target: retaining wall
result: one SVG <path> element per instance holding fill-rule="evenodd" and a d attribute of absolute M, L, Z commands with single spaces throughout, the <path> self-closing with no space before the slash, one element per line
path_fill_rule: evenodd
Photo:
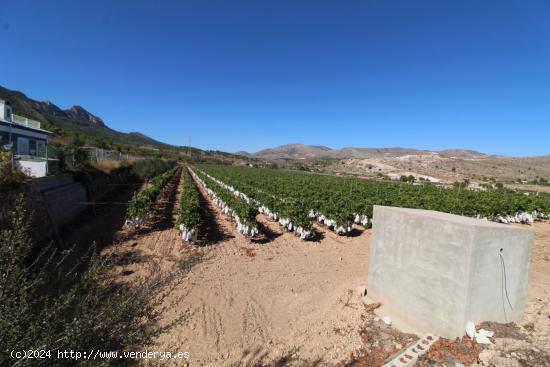
<path fill-rule="evenodd" d="M 56 176 L 51 176 L 35 179 L 33 179 L 31 185 L 32 189 L 35 193 L 34 198 L 40 202 L 40 204 L 47 206 L 47 209 L 51 218 L 57 227 L 59 227 L 74 219 L 79 214 L 86 209 L 88 200 L 86 187 L 82 184 L 75 181 L 71 174 L 63 174 Z"/>
<path fill-rule="evenodd" d="M 33 199 L 37 205 L 47 206 L 50 217 L 58 228 L 73 220 L 81 213 L 85 210 L 91 208 L 93 202 L 108 194 L 116 189 L 118 185 L 125 183 L 128 175 L 128 169 L 121 169 L 110 174 L 94 173 L 83 174 L 81 180 L 75 180 L 74 176 L 70 174 L 64 174 L 34 179 L 31 182 L 31 189 L 33 192 Z"/>

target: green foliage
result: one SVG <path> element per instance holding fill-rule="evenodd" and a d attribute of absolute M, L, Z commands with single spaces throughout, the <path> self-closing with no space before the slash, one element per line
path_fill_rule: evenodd
<path fill-rule="evenodd" d="M 81 137 L 78 133 L 71 137 L 71 139 L 69 145 L 75 147 L 83 147 L 85 144 L 85 140 L 81 138 Z"/>
<path fill-rule="evenodd" d="M 4 151 L 0 150 L 0 193 L 19 187 L 25 180 L 27 178 L 24 173 L 18 170 L 14 170 L 12 166 L 12 153 L 8 151 Z"/>
<path fill-rule="evenodd" d="M 147 180 L 159 175 L 164 172 L 175 166 L 175 162 L 163 160 L 158 158 L 147 158 L 149 159 L 138 160 L 133 166 L 131 172 L 134 175 L 142 179 L 146 179 Z"/>
<path fill-rule="evenodd" d="M 203 219 L 205 214 L 200 202 L 200 193 L 187 169 L 183 169 L 182 176 L 183 185 L 182 183 L 183 190 L 180 201 L 180 211 L 176 225 L 178 228 L 180 224 L 183 224 L 187 230 L 196 229 Z"/>
<path fill-rule="evenodd" d="M 354 214 L 365 215 L 372 219 L 373 205 L 383 205 L 433 210 L 474 217 L 478 216 L 493 219 L 500 215 L 513 215 L 519 212 L 536 212 L 550 214 L 550 196 L 542 195 L 525 195 L 507 190 L 474 191 L 465 189 L 465 181 L 451 189 L 440 187 L 433 184 L 414 185 L 398 182 L 366 180 L 349 177 L 339 177 L 290 171 L 231 166 L 207 165 L 200 165 L 199 168 L 247 195 L 258 200 L 272 211 L 285 211 L 278 208 L 279 203 L 293 203 L 304 212 L 311 209 L 335 221 L 338 226 L 347 227 L 353 223 Z"/>
<path fill-rule="evenodd" d="M 524 329 L 531 333 L 535 331 L 535 326 L 533 322 L 531 322 L 523 325 Z"/>
<path fill-rule="evenodd" d="M 151 179 L 148 187 L 134 194 L 128 205 L 127 214 L 127 219 L 132 220 L 141 220 L 146 217 L 157 197 L 168 182 L 173 176 L 178 168 L 179 167 L 174 167 L 174 168 Z"/>
<path fill-rule="evenodd" d="M 150 343 L 156 336 L 182 321 L 183 314 L 169 325 L 159 326 L 159 318 L 166 310 L 162 303 L 182 278 L 180 268 L 164 274 L 154 270 L 150 276 L 135 279 L 131 284 L 116 281 L 113 270 L 118 258 L 101 258 L 92 248 L 86 256 L 79 258 L 72 250 L 60 254 L 50 245 L 38 252 L 31 240 L 28 215 L 24 208 L 24 198 L 20 197 L 0 231 L 0 366 L 15 365 L 18 361 L 11 358 L 11 350 L 19 351 L 33 349 L 51 350 L 52 359 L 23 359 L 16 365 L 27 366 L 72 366 L 84 363 L 69 359 L 57 359 L 57 350 L 88 351 L 92 350 L 115 351 L 128 351 Z M 94 365 L 102 366 L 119 365 L 125 360 L 95 360 Z"/>
<path fill-rule="evenodd" d="M 56 154 L 59 161 L 60 170 L 65 171 L 69 170 L 72 171 L 76 171 L 81 170 L 86 167 L 90 165 L 90 161 L 89 152 L 82 147 L 85 143 L 83 139 L 77 134 L 71 140 L 69 144 L 58 148 Z"/>
<path fill-rule="evenodd" d="M 312 226 L 309 216 L 309 208 L 300 199 L 285 197 L 284 200 L 265 191 L 257 186 L 244 175 L 230 166 L 218 166 L 208 165 L 209 166 L 199 166 L 209 174 L 227 184 L 229 184 L 252 199 L 260 203 L 272 212 L 277 214 L 281 218 L 285 218 L 290 219 L 295 226 L 299 226 L 306 230 L 311 230 Z"/>
<path fill-rule="evenodd" d="M 216 182 L 208 177 L 202 172 L 199 170 L 194 171 L 206 185 L 209 189 L 213 190 L 216 194 L 239 218 L 242 224 L 255 228 L 257 228 L 257 223 L 256 216 L 258 212 L 257 208 L 253 205 L 248 203 L 241 198 L 238 198 L 225 188 L 220 185 Z"/>
<path fill-rule="evenodd" d="M 540 177 L 541 178 L 537 178 L 529 182 L 530 184 L 546 186 L 550 186 L 550 183 L 548 179 Z"/>

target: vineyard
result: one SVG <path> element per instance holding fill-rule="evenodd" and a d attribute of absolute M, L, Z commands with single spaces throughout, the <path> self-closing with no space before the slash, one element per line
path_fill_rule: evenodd
<path fill-rule="evenodd" d="M 280 170 L 230 166 L 208 165 L 198 165 L 195 170 L 201 181 L 209 190 L 209 194 L 214 196 L 214 201 L 226 211 L 234 213 L 238 219 L 238 226 L 248 228 L 246 233 L 253 235 L 256 227 L 255 216 L 256 210 L 275 220 L 304 239 L 312 237 L 311 221 L 315 220 L 340 234 L 350 233 L 353 224 L 361 224 L 370 227 L 374 205 L 394 206 L 432 210 L 502 222 L 514 222 L 531 223 L 535 220 L 547 218 L 550 212 L 550 197 L 529 195 L 504 190 L 476 191 L 459 188 L 443 188 L 433 184 L 415 185 L 404 183 L 364 180 L 350 177 L 339 177 Z"/>
<path fill-rule="evenodd" d="M 126 220 L 127 223 L 135 227 L 139 227 L 147 217 L 152 207 L 162 190 L 174 175 L 178 169 L 178 167 L 174 167 L 166 172 L 156 176 L 151 179 L 149 185 L 144 189 L 134 194 L 128 205 Z"/>
<path fill-rule="evenodd" d="M 204 212 L 200 202 L 200 194 L 198 189 L 193 182 L 193 180 L 187 169 L 183 169 L 181 180 L 183 186 L 183 190 L 180 201 L 179 215 L 176 224 L 177 228 L 181 231 L 182 237 L 185 241 L 196 240 L 198 232 L 197 232 L 199 224 L 204 220 Z"/>
<path fill-rule="evenodd" d="M 205 189 L 208 194 L 216 205 L 223 210 L 224 214 L 230 216 L 235 222 L 238 231 L 247 236 L 253 236 L 258 233 L 258 226 L 256 216 L 258 212 L 256 208 L 245 198 L 240 197 L 237 193 L 230 192 L 226 186 L 212 178 L 200 170 L 198 174 L 192 171 L 192 173 L 197 180 Z"/>
<path fill-rule="evenodd" d="M 312 224 L 316 221 L 339 234 L 348 234 L 353 231 L 353 224 L 370 227 L 372 223 L 373 205 L 381 205 L 432 210 L 508 223 L 513 222 L 530 224 L 539 219 L 548 219 L 550 212 L 550 195 L 529 195 L 506 190 L 473 191 L 462 188 L 445 188 L 429 183 L 414 185 L 408 183 L 366 180 L 349 177 L 340 177 L 273 169 L 204 164 L 186 168 L 181 171 L 182 191 L 176 225 L 185 241 L 196 240 L 200 223 L 204 220 L 205 213 L 201 203 L 198 185 L 202 187 L 215 205 L 231 218 L 238 232 L 250 238 L 259 233 L 257 218 L 258 212 L 265 215 L 302 239 L 312 239 L 316 232 Z M 137 228 L 148 215 L 153 204 L 162 190 L 180 168 L 176 167 L 153 178 L 145 189 L 135 193 L 129 204 L 127 212 L 127 222 Z"/>

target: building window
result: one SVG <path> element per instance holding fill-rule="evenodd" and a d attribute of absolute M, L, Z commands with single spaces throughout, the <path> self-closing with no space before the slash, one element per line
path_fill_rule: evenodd
<path fill-rule="evenodd" d="M 29 139 L 20 137 L 18 137 L 17 140 L 17 154 L 20 155 L 29 155 Z"/>
<path fill-rule="evenodd" d="M 37 152 L 36 145 L 37 147 L 36 140 L 29 140 L 29 155 L 34 156 L 38 155 L 37 154 Z"/>
<path fill-rule="evenodd" d="M 11 108 L 7 107 L 6 110 L 6 120 L 11 121 Z"/>
<path fill-rule="evenodd" d="M 45 141 L 36 140 L 36 155 L 39 157 L 46 157 L 46 145 Z"/>

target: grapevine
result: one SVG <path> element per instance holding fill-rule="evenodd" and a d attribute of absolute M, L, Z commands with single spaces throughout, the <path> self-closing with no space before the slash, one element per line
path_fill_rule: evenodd
<path fill-rule="evenodd" d="M 126 223 L 138 228 L 147 217 L 155 201 L 162 190 L 177 171 L 178 167 L 174 167 L 174 168 L 151 179 L 150 183 L 148 187 L 134 194 L 128 205 L 126 217 L 127 218 Z"/>
<path fill-rule="evenodd" d="M 197 236 L 197 231 L 199 224 L 204 220 L 204 212 L 200 203 L 200 195 L 199 191 L 194 183 L 192 178 L 187 169 L 182 169 L 182 192 L 180 200 L 180 206 L 178 219 L 175 226 L 181 231 L 182 237 L 185 241 L 196 240 Z"/>
<path fill-rule="evenodd" d="M 225 214 L 233 218 L 236 224 L 237 230 L 244 235 L 254 237 L 258 232 L 258 227 L 256 219 L 256 216 L 258 212 L 256 207 L 242 199 L 235 196 L 229 191 L 221 185 L 210 178 L 202 172 L 197 170 L 198 174 L 191 170 L 191 172 L 197 180 L 206 190 L 208 194 L 216 205 L 222 209 Z"/>
<path fill-rule="evenodd" d="M 200 172 L 229 191 L 235 196 L 243 199 L 249 204 L 253 204 L 257 207 L 259 212 L 268 216 L 272 219 L 277 220 L 279 224 L 288 230 L 292 231 L 302 239 L 309 239 L 313 237 L 314 233 L 310 220 L 308 208 L 301 201 L 290 198 L 279 198 L 253 186 L 242 183 L 238 183 L 238 189 L 218 179 L 203 171 Z M 216 173 L 225 178 L 230 178 L 223 175 L 220 171 Z"/>

